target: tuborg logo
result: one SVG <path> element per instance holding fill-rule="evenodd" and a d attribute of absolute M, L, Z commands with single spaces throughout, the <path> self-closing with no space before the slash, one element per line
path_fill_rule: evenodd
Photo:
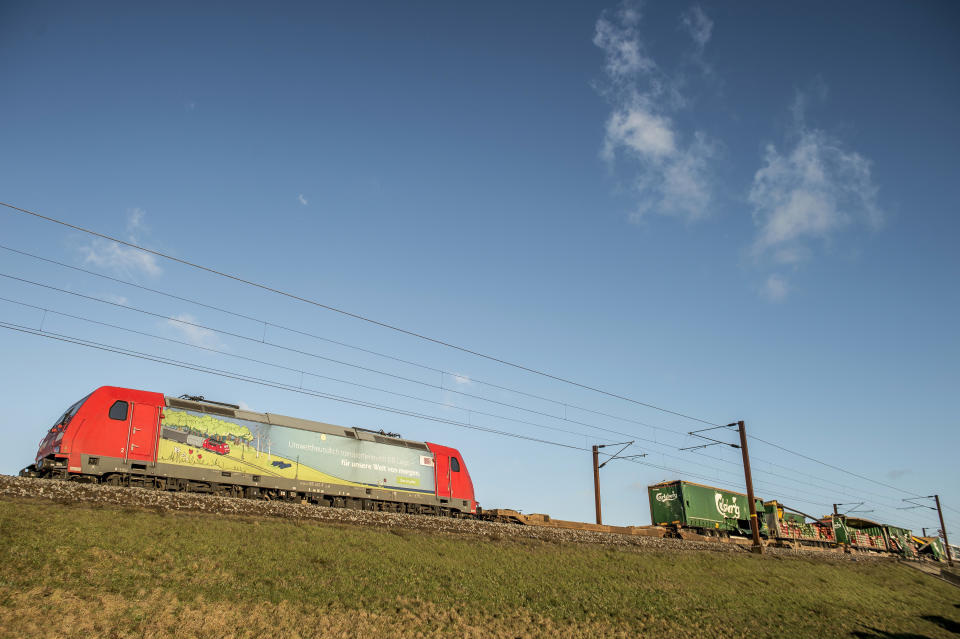
<path fill-rule="evenodd" d="M 715 493 L 715 502 L 718 512 L 725 516 L 735 515 L 738 520 L 740 517 L 740 508 L 734 499 L 731 503 L 725 503 L 723 500 L 723 495 L 720 493 Z"/>
<path fill-rule="evenodd" d="M 663 503 L 676 500 L 679 496 L 675 493 L 657 493 L 656 500 Z"/>

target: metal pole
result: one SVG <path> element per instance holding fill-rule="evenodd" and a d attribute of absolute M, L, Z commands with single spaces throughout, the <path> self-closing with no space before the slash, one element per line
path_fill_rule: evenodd
<path fill-rule="evenodd" d="M 923 535 L 921 536 L 926 537 L 927 537 L 926 528 L 925 526 L 923 529 L 922 527 Z"/>
<path fill-rule="evenodd" d="M 938 495 L 934 495 L 940 522 L 941 531 L 946 549 L 947 558 L 949 566 L 953 567 L 953 562 L 945 524 L 943 518 L 939 497 Z"/>
<path fill-rule="evenodd" d="M 760 538 L 760 530 L 757 516 L 755 500 L 752 481 L 744 422 L 738 420 L 738 424 L 740 439 L 740 446 L 742 452 L 746 486 L 749 503 L 750 519 L 753 541 L 752 552 L 759 554 L 763 553 Z"/>
<path fill-rule="evenodd" d="M 601 505 L 599 479 L 599 447 L 595 444 L 592 448 L 593 468 L 595 494 L 596 522 L 598 525 L 602 525 Z"/>

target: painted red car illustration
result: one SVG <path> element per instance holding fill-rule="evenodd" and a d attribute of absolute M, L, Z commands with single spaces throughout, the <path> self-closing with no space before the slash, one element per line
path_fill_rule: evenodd
<path fill-rule="evenodd" d="M 211 452 L 221 455 L 226 455 L 230 453 L 230 448 L 228 444 L 221 440 L 213 438 L 206 438 L 202 444 L 203 448 Z"/>

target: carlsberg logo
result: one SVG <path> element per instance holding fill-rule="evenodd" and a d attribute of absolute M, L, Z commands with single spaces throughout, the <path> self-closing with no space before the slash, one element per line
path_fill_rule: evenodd
<path fill-rule="evenodd" d="M 738 504 L 734 500 L 730 503 L 725 503 L 723 500 L 723 495 L 720 493 L 715 493 L 715 501 L 716 507 L 719 513 L 725 516 L 734 516 L 738 519 L 740 519 L 740 509 Z"/>
<path fill-rule="evenodd" d="M 663 503 L 675 500 L 679 497 L 676 493 L 657 493 L 656 500 Z"/>

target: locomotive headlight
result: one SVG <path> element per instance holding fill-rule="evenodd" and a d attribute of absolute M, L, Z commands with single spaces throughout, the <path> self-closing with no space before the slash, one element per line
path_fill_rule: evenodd
<path fill-rule="evenodd" d="M 60 451 L 60 447 L 59 445 L 54 448 L 54 453 L 59 453 Z"/>

